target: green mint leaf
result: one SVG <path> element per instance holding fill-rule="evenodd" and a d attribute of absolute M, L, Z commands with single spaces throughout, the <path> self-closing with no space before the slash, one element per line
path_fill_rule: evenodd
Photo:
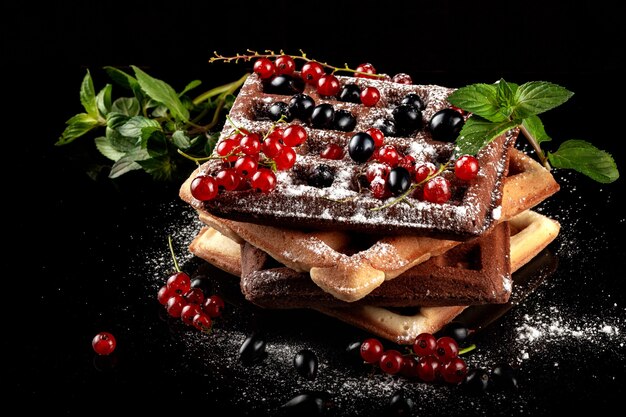
<path fill-rule="evenodd" d="M 177 95 L 180 97 L 181 97 L 186 93 L 198 87 L 202 82 L 199 80 L 193 80 Z"/>
<path fill-rule="evenodd" d="M 534 81 L 525 83 L 518 87 L 515 96 L 516 105 L 512 117 L 517 120 L 521 120 L 531 116 L 539 114 L 556 107 L 566 102 L 573 94 L 572 92 L 563 87 L 552 83 L 540 81 Z"/>
<path fill-rule="evenodd" d="M 501 113 L 500 106 L 497 97 L 497 89 L 495 85 L 480 83 L 460 88 L 451 93 L 447 99 L 452 105 L 479 116 L 492 122 L 502 122 L 507 120 L 507 116 Z"/>
<path fill-rule="evenodd" d="M 235 101 L 236 97 L 236 96 L 232 94 L 229 94 L 225 96 L 224 101 L 224 106 L 223 108 L 227 111 L 229 111 L 232 107 Z"/>
<path fill-rule="evenodd" d="M 535 139 L 538 144 L 543 143 L 541 142 L 551 141 L 551 137 L 545 132 L 544 126 L 541 120 L 538 116 L 534 115 L 523 119 L 522 123 L 522 127 L 528 131 Z"/>
<path fill-rule="evenodd" d="M 136 138 L 132 138 L 126 137 L 122 135 L 116 130 L 107 126 L 106 131 L 106 136 L 109 141 L 113 147 L 117 150 L 121 152 L 127 153 L 141 146 L 140 141 Z"/>
<path fill-rule="evenodd" d="M 191 145 L 191 141 L 184 131 L 180 130 L 176 130 L 171 136 L 172 142 L 178 149 L 184 150 L 188 149 Z"/>
<path fill-rule="evenodd" d="M 106 116 L 111 110 L 112 104 L 112 97 L 111 99 L 112 91 L 112 84 L 106 84 L 104 88 L 97 94 L 96 98 L 97 108 L 99 112 L 102 116 Z"/>
<path fill-rule="evenodd" d="M 507 82 L 503 79 L 500 79 L 496 86 L 496 99 L 501 113 L 505 115 L 508 118 L 511 114 L 515 105 L 515 96 L 514 89 L 517 90 L 517 86 L 514 85 Z"/>
<path fill-rule="evenodd" d="M 587 141 L 574 139 L 563 142 L 555 153 L 548 152 L 548 159 L 555 168 L 560 168 L 573 169 L 583 174 L 600 183 L 611 183 L 619 178 L 619 173 L 615 161 L 608 152 L 598 149 Z"/>
<path fill-rule="evenodd" d="M 96 120 L 98 117 L 98 109 L 97 107 L 95 91 L 92 78 L 88 70 L 82 82 L 80 92 L 80 100 L 87 114 Z"/>
<path fill-rule="evenodd" d="M 472 115 L 465 123 L 456 141 L 456 146 L 459 153 L 464 154 L 476 155 L 480 150 L 498 136 L 515 127 L 517 123 L 510 121 L 504 121 L 495 123 L 485 119 Z"/>
<path fill-rule="evenodd" d="M 151 127 L 160 129 L 160 125 L 157 121 L 141 116 L 134 116 L 129 119 L 124 125 L 120 126 L 117 130 L 121 135 L 128 137 L 134 138 L 138 138 L 142 136 L 142 129 L 147 127 Z"/>
<path fill-rule="evenodd" d="M 100 125 L 98 120 L 90 115 L 85 113 L 81 113 L 72 117 L 66 122 L 67 126 L 61 136 L 54 145 L 60 146 L 68 144 L 87 133 L 96 127 Z"/>
<path fill-rule="evenodd" d="M 151 174 L 154 179 L 159 180 L 170 180 L 175 169 L 175 167 L 169 156 L 170 155 L 163 155 L 137 162 L 147 173 Z"/>
<path fill-rule="evenodd" d="M 167 115 L 168 110 L 166 106 L 162 105 L 157 105 L 159 106 L 155 107 L 151 114 L 153 118 L 165 118 Z"/>
<path fill-rule="evenodd" d="M 138 161 L 142 161 L 151 158 L 146 150 L 141 148 L 137 148 L 132 151 L 127 153 L 121 158 L 114 163 L 109 174 L 109 178 L 116 178 L 128 172 L 135 170 L 142 169 L 142 168 Z"/>
<path fill-rule="evenodd" d="M 136 66 L 132 66 L 140 86 L 147 95 L 154 100 L 168 107 L 173 116 L 177 119 L 187 122 L 189 119 L 189 112 L 181 102 L 174 89 L 168 84 L 158 79 L 152 77 L 137 67 Z"/>
<path fill-rule="evenodd" d="M 116 149 L 113 145 L 108 137 L 96 137 L 95 142 L 96 147 L 102 155 L 111 160 L 115 162 L 125 156 L 125 153 Z"/>
<path fill-rule="evenodd" d="M 103 67 L 111 79 L 119 85 L 132 91 L 135 96 L 139 101 L 143 101 L 144 97 L 144 94 L 136 78 L 129 74 L 125 72 L 114 67 L 107 66 Z"/>
<path fill-rule="evenodd" d="M 111 112 L 119 113 L 130 117 L 137 116 L 140 111 L 140 104 L 136 97 L 123 97 L 115 100 L 111 107 Z"/>
<path fill-rule="evenodd" d="M 151 130 L 151 128 L 146 128 L 146 132 L 145 147 L 151 157 L 156 157 L 165 155 L 168 152 L 167 139 L 164 134 L 160 131 Z"/>

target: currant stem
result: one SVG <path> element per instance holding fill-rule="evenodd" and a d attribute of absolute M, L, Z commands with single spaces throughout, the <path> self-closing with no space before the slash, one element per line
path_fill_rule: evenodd
<path fill-rule="evenodd" d="M 519 126 L 521 130 L 524 135 L 530 143 L 535 151 L 542 164 L 547 170 L 551 170 L 551 166 L 548 161 L 544 153 L 539 144 L 532 134 L 522 125 Z"/>
<path fill-rule="evenodd" d="M 478 347 L 474 344 L 472 344 L 464 348 L 459 350 L 458 354 L 461 355 L 465 354 L 476 349 Z"/>
<path fill-rule="evenodd" d="M 175 269 L 177 272 L 181 272 L 181 271 L 177 262 L 177 261 L 173 248 L 172 240 L 171 235 L 168 235 L 168 244 L 172 258 L 174 263 Z"/>

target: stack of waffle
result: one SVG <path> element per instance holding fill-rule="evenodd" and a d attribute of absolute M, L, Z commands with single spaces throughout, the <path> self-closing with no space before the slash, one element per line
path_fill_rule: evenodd
<path fill-rule="evenodd" d="M 443 87 L 398 84 L 387 80 L 346 77 L 338 77 L 341 84 L 377 87 L 382 98 L 373 108 L 318 95 L 312 86 L 306 85 L 303 92 L 318 104 L 327 103 L 337 110 L 348 110 L 356 119 L 356 125 L 351 132 L 313 128 L 307 120 L 294 120 L 289 123 L 303 125 L 308 135 L 306 142 L 298 147 L 296 163 L 292 169 L 278 172 L 276 189 L 266 194 L 252 190 L 222 191 L 210 201 L 197 201 L 190 192 L 191 182 L 199 175 L 213 175 L 227 163 L 217 157 L 200 166 L 181 187 L 179 196 L 196 210 L 204 226 L 189 247 L 193 254 L 240 278 L 241 290 L 247 300 L 261 307 L 277 309 L 310 308 L 332 316 L 396 343 L 408 344 L 421 332 L 435 333 L 470 305 L 507 303 L 512 291 L 511 274 L 533 258 L 558 235 L 559 223 L 530 209 L 560 189 L 549 172 L 531 158 L 514 147 L 518 132 L 512 130 L 495 139 L 477 154 L 480 170 L 476 178 L 466 182 L 455 181 L 452 172 L 445 171 L 454 187 L 452 198 L 444 203 L 431 203 L 410 192 L 399 201 L 377 199 L 359 180 L 364 164 L 352 161 L 347 150 L 351 136 L 392 119 L 393 110 L 407 94 L 417 94 L 425 104 L 422 114 L 425 125 L 437 111 L 450 107 L 446 99 L 452 90 Z M 290 95 L 267 94 L 264 84 L 255 74 L 246 81 L 234 103 L 220 139 L 228 137 L 237 129 L 265 133 L 276 124 L 267 118 L 267 110 L 273 103 L 289 101 Z M 405 136 L 386 136 L 385 141 L 404 155 L 412 155 L 418 165 L 428 162 L 440 165 L 454 154 L 454 144 L 434 141 L 426 127 Z M 331 186 L 322 188 L 308 185 L 305 174 L 320 164 L 330 166 L 335 178 Z M 341 160 L 323 159 L 319 153 L 331 142 L 346 150 Z M 411 307 L 411 314 L 400 313 L 404 307 Z"/>

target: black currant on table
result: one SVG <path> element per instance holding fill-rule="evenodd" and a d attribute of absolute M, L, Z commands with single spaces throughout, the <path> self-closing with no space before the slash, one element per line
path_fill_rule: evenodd
<path fill-rule="evenodd" d="M 292 117 L 298 119 L 302 121 L 308 121 L 312 114 L 315 107 L 315 101 L 309 96 L 305 94 L 301 93 L 299 94 L 293 95 L 288 104 L 289 113 L 290 113 Z"/>
<path fill-rule="evenodd" d="M 480 393 L 486 391 L 489 385 L 490 378 L 488 371 L 482 368 L 475 368 L 470 370 L 466 376 L 462 386 L 466 391 L 474 393 Z"/>
<path fill-rule="evenodd" d="M 415 107 L 419 110 L 422 111 L 425 109 L 425 105 L 422 99 L 418 94 L 414 93 L 409 93 L 402 99 L 400 104 L 402 104 L 411 105 Z"/>
<path fill-rule="evenodd" d="M 505 390 L 510 390 L 518 388 L 518 383 L 517 372 L 510 364 L 506 363 L 500 363 L 493 367 L 491 375 L 494 387 L 498 389 Z"/>
<path fill-rule="evenodd" d="M 288 121 L 292 119 L 289 109 L 289 107 L 287 103 L 280 101 L 272 103 L 267 110 L 267 112 L 269 119 L 275 122 L 281 119 Z"/>
<path fill-rule="evenodd" d="M 319 164 L 312 169 L 306 182 L 311 186 L 319 188 L 323 188 L 330 187 L 334 181 L 335 177 L 333 169 L 329 165 L 323 164 Z"/>
<path fill-rule="evenodd" d="M 260 361 L 266 356 L 266 343 L 264 334 L 259 332 L 254 332 L 245 339 L 240 348 L 239 353 L 239 360 L 245 365 L 250 365 Z"/>
<path fill-rule="evenodd" d="M 336 130 L 347 132 L 353 131 L 356 126 L 357 121 L 353 114 L 349 111 L 344 109 L 335 111 L 333 121 L 334 126 Z"/>
<path fill-rule="evenodd" d="M 304 80 L 298 77 L 294 77 L 290 75 L 283 74 L 281 75 L 277 75 L 263 82 L 264 93 L 286 95 L 291 95 L 304 92 Z"/>
<path fill-rule="evenodd" d="M 293 360 L 293 364 L 295 368 L 299 375 L 306 379 L 311 380 L 315 379 L 317 374 L 318 366 L 318 361 L 317 357 L 314 352 L 308 349 L 303 349 L 296 353 Z"/>
<path fill-rule="evenodd" d="M 341 101 L 355 103 L 360 104 L 361 102 L 360 93 L 361 95 L 361 88 L 357 85 L 352 83 L 348 83 L 343 86 L 338 95 L 338 99 Z"/>
<path fill-rule="evenodd" d="M 387 180 L 388 186 L 391 192 L 395 195 L 399 195 L 405 192 L 410 188 L 411 184 L 411 176 L 409 172 L 406 168 L 401 167 L 397 167 L 392 169 L 389 173 Z"/>
<path fill-rule="evenodd" d="M 386 416 L 392 417 L 411 416 L 413 411 L 414 405 L 413 400 L 409 398 L 402 392 L 398 391 L 393 394 L 390 399 L 388 406 Z"/>
<path fill-rule="evenodd" d="M 407 104 L 399 104 L 392 112 L 396 126 L 404 132 L 409 133 L 413 132 L 422 128 L 423 124 L 421 111 L 415 106 Z"/>
<path fill-rule="evenodd" d="M 311 125 L 315 128 L 319 128 L 323 129 L 332 127 L 335 112 L 333 106 L 327 103 L 323 103 L 318 105 L 313 109 L 311 117 Z"/>
<path fill-rule="evenodd" d="M 399 131 L 397 126 L 395 122 L 391 119 L 382 119 L 375 122 L 373 127 L 379 130 L 386 136 L 394 137 L 399 135 Z"/>
<path fill-rule="evenodd" d="M 375 143 L 373 138 L 368 134 L 364 132 L 359 132 L 354 135 L 351 139 L 349 143 L 348 149 L 350 157 L 355 161 L 361 163 L 365 162 L 373 155 L 375 148 Z"/>
<path fill-rule="evenodd" d="M 434 140 L 441 141 L 452 142 L 457 138 L 464 124 L 464 117 L 457 111 L 451 108 L 447 108 L 441 110 L 434 114 L 430 120 L 428 127 Z"/>

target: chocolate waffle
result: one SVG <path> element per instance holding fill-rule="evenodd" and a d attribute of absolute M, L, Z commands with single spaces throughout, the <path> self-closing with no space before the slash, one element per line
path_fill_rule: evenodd
<path fill-rule="evenodd" d="M 451 170 L 442 173 L 451 181 L 454 192 L 451 199 L 444 204 L 424 202 L 410 194 L 401 202 L 383 208 L 386 202 L 373 197 L 370 191 L 362 187 L 359 180 L 365 164 L 354 162 L 347 150 L 350 139 L 357 133 L 393 121 L 393 112 L 408 94 L 417 94 L 424 103 L 421 123 L 425 126 L 437 111 L 450 107 L 446 99 L 453 89 L 432 85 L 406 85 L 384 80 L 337 76 L 341 85 L 354 84 L 360 87 L 376 87 L 380 92 L 381 100 L 373 107 L 338 100 L 334 97 L 321 96 L 311 85 L 303 85 L 303 93 L 313 99 L 315 105 L 330 104 L 336 113 L 341 110 L 349 112 L 357 120 L 354 128 L 349 131 L 316 128 L 307 120 L 294 119 L 291 123 L 302 125 L 308 134 L 307 140 L 296 148 L 297 160 L 292 169 L 277 172 L 277 187 L 268 193 L 245 190 L 220 192 L 215 199 L 203 202 L 193 198 L 189 190 L 191 181 L 200 174 L 213 175 L 225 165 L 218 156 L 199 167 L 181 187 L 181 197 L 195 208 L 226 219 L 283 227 L 335 230 L 381 234 L 418 234 L 461 241 L 480 235 L 496 224 L 501 214 L 502 178 L 507 169 L 508 151 L 517 138 L 518 130 L 514 129 L 496 138 L 477 154 L 481 172 L 476 178 L 467 182 L 456 180 Z M 268 119 L 268 109 L 273 103 L 290 101 L 295 91 L 285 94 L 269 93 L 267 85 L 255 73 L 243 84 L 230 112 L 230 119 L 225 124 L 219 140 L 224 140 L 237 129 L 263 134 L 271 129 L 274 123 Z M 395 134 L 388 132 L 384 144 L 392 145 L 402 154 L 414 157 L 418 165 L 428 162 L 443 164 L 453 156 L 454 143 L 434 141 L 426 126 L 418 130 Z M 328 165 L 334 176 L 333 184 L 322 189 L 308 184 L 309 172 L 320 164 Z M 319 154 L 330 143 L 339 145 L 345 151 L 342 160 L 324 159 Z"/>
<path fill-rule="evenodd" d="M 274 307 L 284 307 L 285 297 L 296 297 L 303 303 L 290 305 L 295 308 L 311 308 L 363 329 L 376 335 L 401 344 L 412 343 L 416 335 L 422 332 L 434 333 L 466 309 L 466 305 L 432 307 L 415 307 L 412 313 L 382 306 L 362 305 L 350 305 L 346 307 L 335 307 L 324 304 L 324 300 L 302 297 L 302 293 L 295 292 L 287 295 L 282 293 L 282 282 L 269 282 L 265 289 L 269 294 L 276 295 Z M 510 240 L 510 260 L 511 271 L 516 271 L 546 247 L 558 234 L 560 226 L 557 222 L 535 212 L 528 210 L 511 219 L 508 223 L 511 235 Z M 191 251 L 198 256 L 209 261 L 220 258 L 232 241 L 227 237 L 208 228 L 204 228 L 190 246 Z M 229 272 L 237 272 L 239 277 L 242 271 L 236 269 L 241 265 L 230 256 L 224 256 L 224 262 L 215 265 Z M 215 241 L 210 245 L 202 245 L 205 238 Z M 385 286 L 394 283 L 388 282 L 378 290 L 384 291 Z M 436 264 L 436 258 L 428 262 Z"/>
<path fill-rule="evenodd" d="M 200 209 L 199 214 L 202 221 L 239 243 L 248 242 L 264 251 L 282 264 L 298 272 L 308 272 L 315 284 L 338 299 L 349 302 L 356 301 L 364 297 L 387 280 L 393 279 L 409 269 L 458 245 L 460 241 L 436 239 L 431 237 L 410 235 L 376 237 L 325 231 L 307 231 L 274 227 L 217 218 Z M 520 151 L 513 149 L 510 154 L 509 171 L 504 181 L 504 193 L 501 220 L 507 219 L 535 205 L 560 189 L 553 176 L 537 162 Z M 363 249 L 355 253 L 355 247 Z"/>

